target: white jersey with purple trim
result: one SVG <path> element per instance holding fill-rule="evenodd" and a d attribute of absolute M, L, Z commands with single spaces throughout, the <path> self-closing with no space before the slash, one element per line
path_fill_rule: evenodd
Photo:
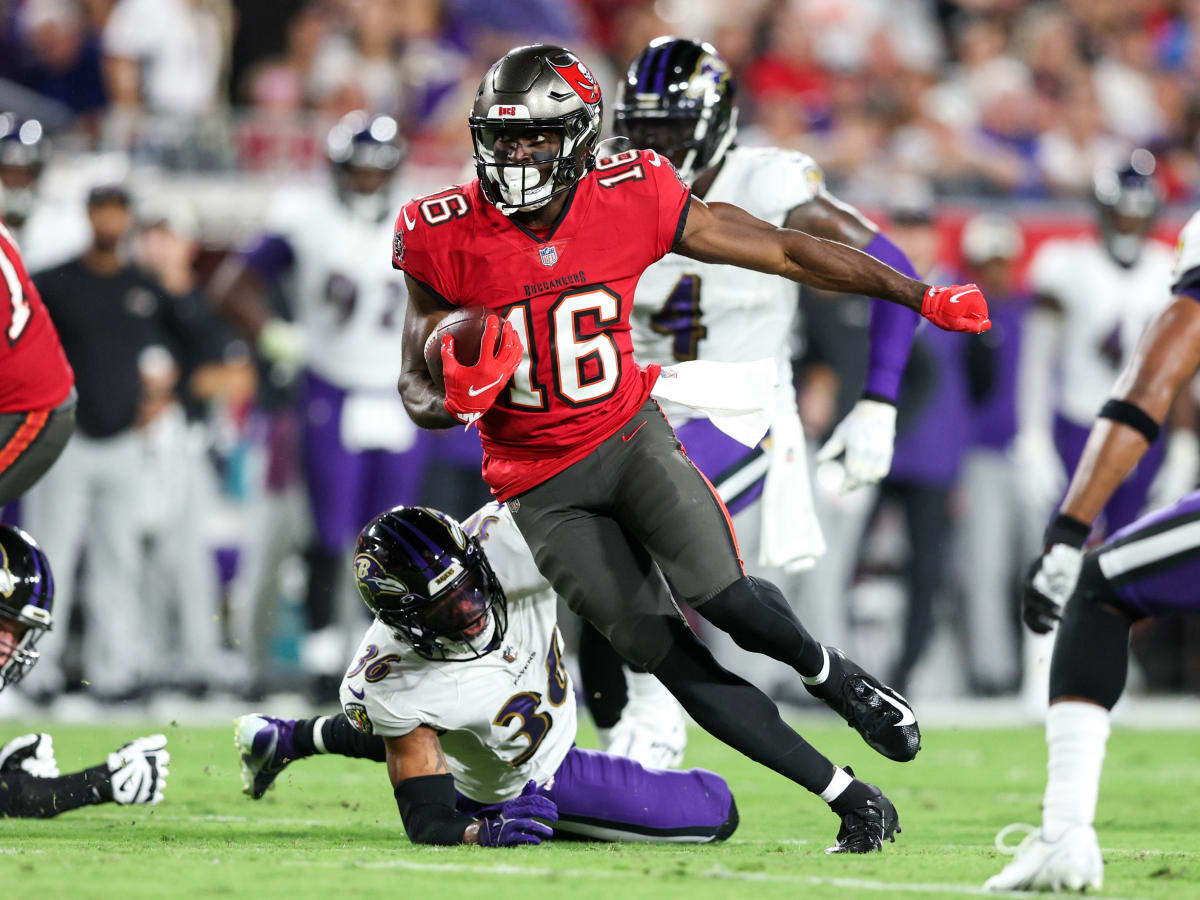
<path fill-rule="evenodd" d="M 1196 211 L 1188 220 L 1179 236 L 1176 248 L 1174 267 L 1172 273 L 1172 292 L 1184 289 L 1195 291 L 1200 285 L 1200 211 Z"/>
<path fill-rule="evenodd" d="M 306 366 L 324 380 L 344 389 L 394 392 L 401 354 L 402 327 L 406 311 L 407 293 L 402 273 L 391 267 L 392 220 L 390 214 L 377 223 L 357 216 L 338 198 L 330 185 L 280 191 L 268 213 L 264 229 L 287 240 L 295 259 L 285 289 L 293 305 L 293 317 L 303 330 L 306 341 Z"/>
<path fill-rule="evenodd" d="M 780 401 L 795 407 L 789 348 L 798 304 L 798 286 L 787 279 L 726 265 L 704 264 L 672 252 L 646 269 L 637 286 L 631 320 L 635 359 L 641 364 L 656 363 L 667 365 L 692 359 L 742 363 L 764 358 L 776 358 L 780 374 Z M 813 199 L 824 190 L 823 174 L 813 159 L 802 152 L 772 148 L 733 147 L 725 155 L 723 165 L 703 200 L 733 204 L 774 225 L 782 225 L 791 210 Z M 678 406 L 663 404 L 669 417 L 675 426 L 701 413 Z"/>
<path fill-rule="evenodd" d="M 577 713 L 573 687 L 562 660 L 562 643 L 557 627 L 557 597 L 540 573 L 506 506 L 491 502 L 463 523 L 467 532 L 478 536 L 508 599 L 508 628 L 500 647 L 479 659 L 437 663 L 423 659 L 377 620 L 368 628 L 339 692 L 345 713 L 356 728 L 385 737 L 403 736 L 422 724 L 436 729 L 458 791 L 482 803 L 499 802 L 518 795 L 529 779 L 544 785 L 555 773 L 575 741 Z"/>
<path fill-rule="evenodd" d="M 1114 261 L 1097 238 L 1047 240 L 1037 251 L 1030 266 L 1029 280 L 1034 293 L 1054 298 L 1061 305 L 1063 318 L 1057 355 L 1061 371 L 1057 408 L 1061 415 L 1073 423 L 1088 427 L 1109 395 L 1116 378 L 1148 322 L 1170 301 L 1173 258 L 1170 248 L 1156 240 L 1147 240 L 1137 263 L 1127 269 Z"/>

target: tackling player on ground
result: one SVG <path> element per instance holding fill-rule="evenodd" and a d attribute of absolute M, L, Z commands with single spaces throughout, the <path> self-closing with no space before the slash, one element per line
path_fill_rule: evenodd
<path fill-rule="evenodd" d="M 259 799 L 288 763 L 320 752 L 385 761 L 406 831 L 413 843 L 503 846 L 539 843 L 557 831 L 600 840 L 706 842 L 727 838 L 737 826 L 737 810 L 725 780 L 707 770 L 671 771 L 648 769 L 633 760 L 575 747 L 576 715 L 574 688 L 564 665 L 556 621 L 557 597 L 537 568 L 506 507 L 493 502 L 462 525 L 437 511 L 402 506 L 377 516 L 360 534 L 354 564 L 360 594 L 375 616 L 341 685 L 343 715 L 296 721 L 258 715 L 240 717 L 235 732 L 246 792 Z"/>
<path fill-rule="evenodd" d="M 1094 827 L 1101 769 L 1110 728 L 1110 711 L 1123 692 L 1128 668 L 1130 628 L 1134 622 L 1153 616 L 1200 612 L 1196 585 L 1200 577 L 1200 492 L 1189 493 L 1170 507 L 1141 518 L 1086 554 L 1082 551 L 1093 524 L 1120 485 L 1155 440 L 1176 396 L 1200 368 L 1200 215 L 1194 213 L 1181 235 L 1170 304 L 1152 321 L 1095 422 L 1058 514 L 1046 532 L 1044 554 L 1031 568 L 1024 595 L 1024 619 L 1033 631 L 1047 634 L 1061 619 L 1051 665 L 1049 710 L 1046 727 L 1049 758 L 1042 824 L 1018 847 L 1014 861 L 984 885 L 993 891 L 1101 888 L 1104 867 Z"/>
<path fill-rule="evenodd" d="M 166 737 L 160 734 L 136 739 L 109 755 L 104 763 L 78 772 L 60 776 L 50 734 L 38 733 L 17 737 L 0 748 L 0 817 L 46 818 L 84 806 L 108 802 L 153 805 L 162 799 L 168 773 L 169 756 Z M 54 581 L 47 558 L 35 541 L 17 528 L 0 524 L 0 690 L 21 680 L 38 660 L 36 646 L 41 636 L 52 627 Z"/>
<path fill-rule="evenodd" d="M 662 155 L 637 149 L 598 162 L 592 155 L 600 128 L 601 94 L 585 64 L 563 48 L 535 45 L 512 50 L 485 74 L 470 119 L 479 179 L 406 204 L 397 220 L 393 263 L 406 272 L 410 295 L 399 389 L 413 421 L 429 429 L 478 422 L 484 449 L 483 475 L 497 497 L 506 502 L 541 571 L 571 608 L 596 626 L 628 662 L 653 673 L 706 731 L 827 800 L 842 820 L 837 850 L 875 851 L 897 830 L 896 810 L 882 793 L 835 766 L 785 724 L 766 694 L 719 666 L 682 620 L 670 590 L 743 647 L 788 663 L 823 693 L 836 698 L 860 670 L 810 637 L 774 584 L 746 576 L 728 514 L 719 497 L 683 452 L 663 414 L 649 396 L 660 369 L 635 363 L 629 333 L 633 291 L 645 268 L 673 250 L 698 260 L 736 265 L 831 289 L 880 297 L 916 310 L 945 328 L 977 332 L 988 328 L 985 300 L 974 286 L 934 288 L 908 278 L 853 248 L 766 223 L 734 206 L 697 200 Z M 895 759 L 911 759 L 920 745 L 912 710 L 880 693 L 867 698 L 845 697 L 844 711 L 872 746 Z M 438 323 L 455 307 L 482 304 L 506 318 L 491 318 L 476 365 L 457 364 L 451 335 L 442 339 L 444 386 L 433 381 L 422 351 Z"/>

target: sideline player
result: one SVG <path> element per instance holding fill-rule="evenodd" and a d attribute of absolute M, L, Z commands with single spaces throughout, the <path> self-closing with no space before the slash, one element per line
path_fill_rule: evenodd
<path fill-rule="evenodd" d="M 50 317 L 22 261 L 16 242 L 4 224 L 0 221 L 0 327 L 5 332 L 0 339 L 0 508 L 18 498 L 42 476 L 60 455 L 74 431 L 76 397 L 73 374 Z M 0 216 L 4 210 L 4 192 L 0 187 Z"/>
<path fill-rule="evenodd" d="M 540 842 L 558 832 L 601 840 L 689 842 L 723 841 L 739 822 L 732 794 L 722 777 L 706 770 L 672 771 L 648 769 L 633 760 L 575 747 L 576 703 L 556 623 L 557 597 L 537 568 L 506 506 L 496 503 L 484 507 L 463 526 L 437 510 L 400 506 L 376 517 L 360 534 L 354 565 L 362 598 L 375 616 L 340 687 L 344 714 L 296 722 L 258 715 L 241 716 L 235 730 L 246 793 L 259 799 L 288 763 L 321 752 L 386 761 L 404 826 L 413 843 L 503 846 Z"/>
<path fill-rule="evenodd" d="M 1127 476 L 1152 446 L 1175 398 L 1200 367 L 1200 215 L 1191 217 L 1181 236 L 1170 304 L 1158 314 L 1142 337 L 1093 426 L 1063 502 L 1045 535 L 1045 553 L 1032 565 L 1024 596 L 1024 620 L 1035 633 L 1048 633 L 1061 618 L 1052 660 L 1046 734 L 1049 756 L 1042 824 L 1016 850 L 1016 859 L 984 885 L 992 890 L 1101 888 L 1104 866 L 1094 827 L 1102 764 L 1110 729 L 1110 711 L 1123 692 L 1128 671 L 1130 626 L 1144 618 L 1198 611 L 1195 586 L 1200 576 L 1200 491 L 1187 494 L 1174 505 L 1141 518 L 1085 554 L 1082 549 L 1094 523 Z"/>
<path fill-rule="evenodd" d="M 711 482 L 731 513 L 748 572 L 786 585 L 785 566 L 810 564 L 821 548 L 797 536 L 806 533 L 794 519 L 809 490 L 802 429 L 797 411 L 790 348 L 799 298 L 797 286 L 773 275 L 708 263 L 672 252 L 647 268 L 637 285 L 631 322 L 634 357 L 642 363 L 668 365 L 694 359 L 740 362 L 774 358 L 780 378 L 770 439 L 749 449 L 722 432 L 698 411 L 672 403 L 662 407 L 692 462 Z M 905 254 L 858 211 L 829 194 L 817 162 L 800 151 L 737 146 L 736 86 L 727 64 L 712 45 L 688 39 L 658 37 L 632 61 L 618 90 L 613 130 L 628 139 L 624 147 L 648 148 L 669 159 L 698 200 L 734 203 L 759 219 L 856 247 L 911 277 L 917 276 Z M 880 481 L 889 471 L 895 434 L 895 402 L 918 316 L 899 305 L 876 300 L 872 309 L 869 365 L 864 395 L 838 427 L 820 456 L 830 459 L 844 453 L 844 491 Z M 607 684 L 606 642 L 595 640 L 595 630 L 585 626 L 580 643 L 581 676 L 591 702 L 594 681 Z M 763 677 L 775 676 L 777 664 L 767 662 Z M 655 716 L 642 714 L 646 729 L 652 729 Z M 595 715 L 607 704 L 588 702 Z"/>
<path fill-rule="evenodd" d="M 811 638 L 774 584 L 745 576 L 727 510 L 683 452 L 665 418 L 648 396 L 660 369 L 635 364 L 629 334 L 630 297 L 642 270 L 673 249 L 699 260 L 739 265 L 832 289 L 881 297 L 918 310 L 943 327 L 978 332 L 988 327 L 985 300 L 974 286 L 936 288 L 914 281 L 852 248 L 765 223 L 729 204 L 708 205 L 692 196 L 667 160 L 652 151 L 633 151 L 597 162 L 592 155 L 600 125 L 600 92 L 584 63 L 563 48 L 535 45 L 515 49 L 492 66 L 482 81 L 470 119 L 479 179 L 405 204 L 397 221 L 393 262 L 406 272 L 410 297 L 399 389 L 411 416 L 422 427 L 441 428 L 478 421 L 484 450 L 483 475 L 497 498 L 506 501 L 543 574 L 571 607 L 598 628 L 628 662 L 655 674 L 702 728 L 824 798 L 842 820 L 837 850 L 876 851 L 897 829 L 895 809 L 882 793 L 836 767 L 785 724 L 766 694 L 720 667 L 685 625 L 667 586 L 741 646 L 787 662 L 827 697 L 843 696 L 843 710 L 871 745 L 892 758 L 910 760 L 920 746 L 915 717 L 903 701 L 863 680 L 863 671 Z M 432 381 L 423 353 L 427 340 L 451 309 L 477 303 L 505 313 L 505 323 L 491 316 L 476 365 L 458 365 L 450 334 L 442 342 L 444 387 Z"/>
<path fill-rule="evenodd" d="M 79 807 L 107 802 L 153 805 L 162 799 L 168 774 L 167 738 L 160 734 L 136 739 L 109 755 L 105 763 L 74 773 L 60 776 L 50 735 L 42 733 L 17 737 L 0 748 L 0 817 L 48 818 Z M 36 645 L 42 634 L 52 627 L 54 583 L 48 560 L 36 542 L 21 530 L 0 523 L 0 690 L 21 680 L 37 661 Z"/>
<path fill-rule="evenodd" d="M 355 111 L 344 116 L 329 132 L 326 149 L 333 184 L 282 192 L 270 210 L 264 231 L 240 256 L 230 259 L 215 278 L 213 291 L 218 303 L 269 362 L 300 369 L 299 390 L 302 465 L 316 539 L 311 554 L 307 603 L 310 629 L 336 647 L 329 672 L 340 672 L 346 649 L 328 627 L 338 620 L 336 600 L 345 582 L 346 559 L 361 525 L 383 507 L 416 501 L 426 465 L 418 431 L 395 398 L 394 383 L 406 298 L 404 279 L 383 260 L 381 248 L 390 246 L 394 182 L 404 156 L 397 122 L 389 116 Z M 272 315 L 266 299 L 272 283 L 289 285 L 294 322 Z M 254 594 L 256 605 L 275 598 L 273 569 L 261 560 Z M 284 495 L 274 505 L 283 518 L 267 530 L 272 535 L 296 532 L 295 514 Z M 265 546 L 260 552 L 278 557 L 277 548 Z M 258 634 L 254 640 L 260 652 L 266 634 Z"/>

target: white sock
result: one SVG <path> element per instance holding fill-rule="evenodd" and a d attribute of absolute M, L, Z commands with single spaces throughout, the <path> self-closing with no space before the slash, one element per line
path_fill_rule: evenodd
<path fill-rule="evenodd" d="M 834 766 L 834 771 L 830 782 L 820 795 L 825 802 L 831 803 L 841 795 L 852 782 L 852 777 L 839 767 Z"/>
<path fill-rule="evenodd" d="M 829 653 L 822 644 L 823 663 L 819 673 L 813 676 L 802 676 L 802 680 L 805 684 L 813 686 L 820 685 L 826 681 L 830 672 L 830 664 Z"/>
<path fill-rule="evenodd" d="M 327 754 L 328 752 L 324 743 L 323 736 L 323 726 L 329 717 L 323 716 L 316 719 L 313 726 L 313 741 L 314 749 L 317 754 Z"/>
<path fill-rule="evenodd" d="M 1047 714 L 1046 737 L 1049 752 L 1047 768 L 1048 778 L 1044 796 L 1042 834 L 1049 841 L 1055 841 L 1069 828 L 1076 825 L 1092 825 L 1094 821 L 1102 766 L 1110 729 L 1110 712 L 1103 707 L 1087 702 L 1062 702 L 1051 705 Z"/>

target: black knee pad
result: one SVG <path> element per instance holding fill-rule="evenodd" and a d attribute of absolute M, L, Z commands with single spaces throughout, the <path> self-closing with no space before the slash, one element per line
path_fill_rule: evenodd
<path fill-rule="evenodd" d="M 1127 676 L 1129 649 L 1129 633 L 1133 619 L 1099 568 L 1097 553 L 1091 552 L 1086 556 L 1077 587 L 1064 610 L 1053 653 L 1050 680 L 1050 700 L 1077 697 L 1093 701 L 1110 710 L 1123 692 Z"/>

